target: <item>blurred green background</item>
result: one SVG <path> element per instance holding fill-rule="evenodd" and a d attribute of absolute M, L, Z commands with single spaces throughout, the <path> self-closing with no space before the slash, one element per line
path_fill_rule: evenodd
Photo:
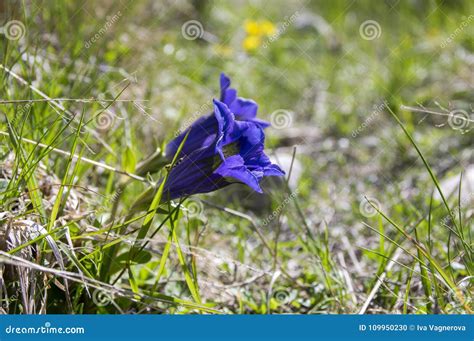
<path fill-rule="evenodd" d="M 199 214 L 185 224 L 180 233 L 183 243 L 206 251 L 194 258 L 203 297 L 225 312 L 308 312 L 353 313 L 361 310 L 375 282 L 401 245 L 415 254 L 417 249 L 367 203 L 365 197 L 422 241 L 457 283 L 472 273 L 469 254 L 444 224 L 447 212 L 435 194 L 435 185 L 412 144 L 386 108 L 390 107 L 405 126 L 439 178 L 453 208 L 459 205 L 452 181 L 473 167 L 474 1 L 256 1 L 5 1 L 0 3 L 0 23 L 4 24 L 0 48 L 1 64 L 52 98 L 118 100 L 114 102 L 61 101 L 67 109 L 91 120 L 81 136 L 83 156 L 133 172 L 134 165 L 210 110 L 212 98 L 219 97 L 219 73 L 226 72 L 241 96 L 254 99 L 259 105 L 259 117 L 273 123 L 266 131 L 268 153 L 288 171 L 293 163 L 289 185 L 267 181 L 265 196 L 257 196 L 239 187 L 196 198 Z M 464 312 L 442 288 L 423 282 L 423 277 L 436 282 L 436 276 L 417 272 L 416 260 L 404 251 L 374 300 L 363 312 Z M 57 124 L 58 112 L 45 102 L 39 102 L 26 109 L 6 103 L 0 106 L 2 130 L 7 132 L 6 119 L 22 122 L 22 137 L 48 144 L 63 125 Z M 72 182 L 92 189 L 106 198 L 114 194 L 120 177 L 82 164 Z M 39 99 L 39 95 L 2 69 L 1 100 Z M 78 229 L 97 226 L 109 216 L 111 201 L 86 193 L 78 211 L 100 207 L 96 218 L 77 221 Z M 474 182 L 467 174 L 460 210 L 466 235 L 472 233 L 472 205 Z M 190 295 L 171 265 L 159 290 L 179 298 Z M 48 172 L 63 178 L 67 158 L 51 154 L 39 156 Z M 276 253 L 267 251 L 248 220 L 216 209 L 214 205 L 230 207 L 256 220 L 259 231 L 269 240 Z M 133 182 L 124 194 L 118 211 L 123 215 L 144 186 Z M 139 269 L 140 285 L 146 287 L 156 271 L 159 254 Z M 60 138 L 59 149 L 72 150 L 69 127 Z M 4 156 L 10 149 L 7 136 L 0 136 Z M 278 218 L 262 225 L 267 217 L 276 211 Z M 297 199 L 281 204 L 295 190 Z"/>

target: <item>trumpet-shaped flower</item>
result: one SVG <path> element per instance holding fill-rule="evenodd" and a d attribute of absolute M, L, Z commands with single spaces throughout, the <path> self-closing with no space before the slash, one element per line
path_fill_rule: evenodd
<path fill-rule="evenodd" d="M 179 135 L 167 145 L 166 152 L 167 156 L 172 157 L 175 153 L 186 135 L 189 133 L 186 143 L 183 148 L 184 154 L 188 154 L 195 149 L 196 146 L 204 147 L 212 143 L 217 132 L 217 126 L 215 123 L 215 114 L 211 113 L 198 119 L 186 130 Z M 241 121 L 248 121 L 253 122 L 263 128 L 270 126 L 268 122 L 256 118 L 258 107 L 257 103 L 252 100 L 243 98 L 237 96 L 237 91 L 230 87 L 231 81 L 229 77 L 222 73 L 220 77 L 220 101 L 226 105 L 234 115 L 235 119 Z"/>
<path fill-rule="evenodd" d="M 194 123 L 178 157 L 178 160 L 169 171 L 168 180 L 165 185 L 164 192 L 170 199 L 186 196 L 191 194 L 211 192 L 233 183 L 244 183 L 257 192 L 261 193 L 260 181 L 266 176 L 281 176 L 285 173 L 276 165 L 271 162 L 264 152 L 264 141 L 265 137 L 262 127 L 251 120 L 245 121 L 238 120 L 227 104 L 214 99 L 214 112 L 211 116 L 199 119 L 197 122 L 204 125 L 206 129 L 197 129 L 193 132 Z M 171 141 L 172 149 L 175 141 Z"/>

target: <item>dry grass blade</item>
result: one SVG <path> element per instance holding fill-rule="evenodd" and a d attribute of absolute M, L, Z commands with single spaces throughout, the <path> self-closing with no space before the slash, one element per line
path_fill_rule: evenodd
<path fill-rule="evenodd" d="M 395 253 L 393 257 L 388 261 L 384 272 L 379 276 L 374 286 L 370 292 L 367 298 L 362 306 L 359 311 L 358 314 L 365 314 L 370 304 L 375 297 L 379 289 L 383 283 L 386 277 L 388 272 L 390 272 L 398 260 L 398 258 L 402 255 L 403 251 L 403 250 L 399 248 Z"/>
<path fill-rule="evenodd" d="M 24 269 L 28 269 L 50 274 L 66 279 L 70 281 L 83 284 L 87 283 L 90 287 L 98 290 L 107 292 L 109 294 L 128 299 L 135 302 L 144 302 L 145 300 L 166 303 L 172 305 L 182 305 L 192 309 L 196 309 L 212 313 L 219 313 L 219 311 L 208 307 L 172 297 L 159 294 L 152 296 L 141 294 L 137 294 L 132 291 L 111 285 L 94 279 L 82 277 L 80 274 L 45 267 L 19 257 L 11 255 L 3 251 L 0 251 L 0 264 L 7 264 Z"/>

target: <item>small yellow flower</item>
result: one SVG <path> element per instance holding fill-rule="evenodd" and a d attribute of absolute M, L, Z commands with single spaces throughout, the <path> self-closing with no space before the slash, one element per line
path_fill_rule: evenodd
<path fill-rule="evenodd" d="M 247 51 L 250 51 L 258 49 L 262 43 L 262 38 L 261 40 L 259 36 L 256 36 L 252 35 L 245 38 L 242 44 Z"/>
<path fill-rule="evenodd" d="M 271 22 L 267 20 L 261 20 L 257 21 L 253 20 L 245 20 L 244 26 L 246 33 L 246 37 L 243 42 L 243 47 L 248 51 L 252 51 L 258 49 L 262 44 L 264 38 L 269 37 L 275 33 L 276 33 L 276 26 Z"/>
<path fill-rule="evenodd" d="M 261 39 L 260 36 L 251 35 L 249 36 L 248 36 L 244 39 L 243 44 L 244 49 L 251 51 L 256 49 L 260 47 L 261 43 Z"/>
<path fill-rule="evenodd" d="M 262 34 L 269 36 L 275 33 L 276 31 L 276 26 L 271 22 L 267 20 L 265 20 L 261 22 L 260 27 Z"/>
<path fill-rule="evenodd" d="M 245 20 L 244 26 L 245 30 L 248 35 L 260 35 L 260 29 L 259 24 L 257 21 L 251 20 L 247 20 L 246 22 Z"/>

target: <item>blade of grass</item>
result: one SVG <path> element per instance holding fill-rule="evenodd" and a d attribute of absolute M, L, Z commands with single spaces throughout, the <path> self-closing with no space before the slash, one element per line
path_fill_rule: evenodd
<path fill-rule="evenodd" d="M 168 179 L 169 173 L 167 171 L 152 201 L 148 210 L 149 213 L 145 216 L 143 223 L 140 229 L 135 242 L 131 249 L 129 253 L 129 258 L 132 259 L 139 250 L 139 246 L 138 245 L 142 239 L 146 236 L 152 223 L 156 213 L 160 205 L 163 193 L 164 187 Z M 171 163 L 171 169 L 177 161 L 183 147 L 187 139 L 189 132 L 188 132 L 181 143 Z"/>
<path fill-rule="evenodd" d="M 426 306 L 427 312 L 431 312 L 432 310 L 432 289 L 427 272 L 425 262 L 424 263 L 425 258 L 419 249 L 417 247 L 417 252 L 418 258 L 422 261 L 419 264 L 420 271 L 422 275 L 421 279 L 424 292 L 427 299 L 427 303 Z M 415 236 L 415 240 L 419 243 L 418 231 L 416 227 L 414 229 Z"/>
<path fill-rule="evenodd" d="M 175 220 L 172 218 L 171 223 L 173 226 L 172 231 L 172 235 L 176 248 L 179 261 L 182 267 L 185 278 L 186 283 L 191 294 L 193 298 L 197 303 L 201 303 L 201 299 L 199 293 L 197 285 L 194 281 L 194 277 L 190 273 L 186 261 L 185 257 L 183 253 L 177 236 L 175 226 L 174 228 Z"/>
<path fill-rule="evenodd" d="M 377 207 L 369 201 L 373 208 L 380 214 L 393 226 L 401 233 L 410 241 L 414 244 L 416 248 L 420 251 L 422 255 L 426 257 L 436 270 L 444 281 L 447 286 L 455 293 L 457 298 L 461 304 L 465 307 L 466 311 L 472 312 L 469 306 L 466 305 L 466 301 L 462 293 L 456 285 L 434 258 L 431 255 L 420 243 L 410 236 L 407 232 L 391 219 L 386 215 Z"/>
<path fill-rule="evenodd" d="M 32 202 L 40 214 L 41 220 L 44 225 L 47 221 L 46 214 L 40 194 L 35 189 L 39 187 L 37 182 L 35 176 L 30 176 L 26 178 L 27 180 L 27 187 L 29 191 L 29 195 Z M 17 151 L 18 156 L 22 165 L 26 165 L 26 161 L 23 147 L 21 145 L 20 140 L 14 129 L 7 117 L 7 122 L 10 138 L 14 146 Z M 24 170 L 28 167 L 22 167 L 22 173 Z"/>
<path fill-rule="evenodd" d="M 429 174 L 439 193 L 443 203 L 451 218 L 454 225 L 459 238 L 460 238 L 466 250 L 469 250 L 469 256 L 473 250 L 471 248 L 462 237 L 462 235 L 453 213 L 442 190 L 438 180 L 431 167 L 413 138 L 404 125 L 398 117 L 389 106 L 385 106 L 391 115 L 397 122 L 417 152 Z"/>
<path fill-rule="evenodd" d="M 72 155 L 74 155 L 77 146 L 78 138 L 80 133 L 83 120 L 83 115 L 82 113 L 79 123 L 75 136 L 72 142 L 71 152 L 66 164 L 66 168 L 63 180 L 57 194 L 51 213 L 49 223 L 47 226 L 47 231 L 50 231 L 55 222 L 58 215 L 61 204 L 63 200 L 63 195 L 64 187 L 70 185 L 68 176 L 73 160 Z M 76 166 L 77 168 L 77 163 Z"/>

